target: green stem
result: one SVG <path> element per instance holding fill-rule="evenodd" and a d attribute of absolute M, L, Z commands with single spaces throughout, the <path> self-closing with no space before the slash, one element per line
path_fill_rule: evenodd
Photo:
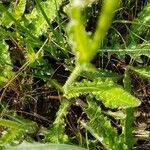
<path fill-rule="evenodd" d="M 128 108 L 126 109 L 125 110 L 126 116 L 124 120 L 123 119 L 123 124 L 124 128 L 123 131 L 125 143 L 127 145 L 128 149 L 129 150 L 131 150 L 132 149 L 134 144 L 133 131 L 134 114 L 134 109 L 132 108 Z M 124 83 L 124 87 L 127 91 L 131 93 L 131 79 L 129 75 L 128 68 L 126 68 L 125 72 Z"/>
<path fill-rule="evenodd" d="M 67 80 L 64 86 L 63 87 L 65 95 L 66 94 L 70 85 L 74 82 L 79 75 L 82 70 L 83 67 L 80 65 L 76 65 L 76 66 L 71 74 Z"/>
<path fill-rule="evenodd" d="M 111 25 L 113 17 L 114 17 L 114 11 L 118 8 L 120 1 L 121 0 L 104 0 L 102 9 L 101 14 L 99 17 L 98 22 L 97 28 L 93 38 L 93 41 L 92 50 L 97 51 L 98 48 L 101 47 L 103 40 L 107 32 Z"/>

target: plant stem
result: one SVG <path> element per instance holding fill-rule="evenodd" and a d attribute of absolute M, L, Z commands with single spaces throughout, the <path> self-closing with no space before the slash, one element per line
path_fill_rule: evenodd
<path fill-rule="evenodd" d="M 125 143 L 127 145 L 128 149 L 129 150 L 131 150 L 133 147 L 134 143 L 134 139 L 132 134 L 133 130 L 134 114 L 134 109 L 132 108 L 129 108 L 125 109 L 126 116 L 124 120 L 123 121 L 124 130 L 123 131 Z M 128 68 L 126 68 L 125 72 L 124 83 L 124 87 L 127 91 L 131 93 L 131 79 L 129 75 Z"/>
<path fill-rule="evenodd" d="M 79 75 L 82 70 L 83 67 L 80 65 L 76 65 L 76 66 L 71 74 L 67 80 L 64 86 L 63 87 L 65 95 L 66 94 L 69 87 L 76 79 Z"/>
<path fill-rule="evenodd" d="M 120 0 L 105 0 L 103 3 L 102 12 L 101 10 L 101 15 L 99 16 L 97 28 L 93 38 L 93 42 L 92 49 L 93 50 L 96 52 L 99 47 L 101 47 L 103 40 L 107 32 L 111 25 L 112 21 L 113 18 L 115 14 L 114 12 L 119 6 Z"/>

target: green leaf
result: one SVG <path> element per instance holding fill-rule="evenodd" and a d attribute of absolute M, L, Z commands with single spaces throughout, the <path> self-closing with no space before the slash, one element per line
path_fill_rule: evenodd
<path fill-rule="evenodd" d="M 130 55 L 132 59 L 138 61 L 138 62 L 142 62 L 142 61 L 140 57 L 142 55 L 146 55 L 144 56 L 150 57 L 150 24 L 150 3 L 148 2 L 146 6 L 143 9 L 138 15 L 138 16 L 135 20 L 131 22 L 129 21 L 131 24 L 132 22 L 131 28 L 129 30 L 128 40 L 125 42 L 124 40 L 124 42 L 127 47 L 126 49 L 118 49 L 119 45 L 117 45 L 117 50 L 114 49 L 110 50 L 105 50 L 112 54 L 113 53 L 114 53 L 121 57 L 121 59 L 125 57 L 125 54 Z M 127 20 L 123 20 L 122 23 L 127 23 L 128 21 Z M 142 44 L 141 42 L 142 40 Z"/>
<path fill-rule="evenodd" d="M 59 111 L 58 111 L 56 116 L 57 116 L 55 120 L 50 128 L 45 140 L 48 142 L 57 143 L 57 144 L 62 143 L 66 143 L 68 141 L 68 137 L 65 133 L 65 122 L 64 118 L 67 114 L 68 113 L 68 109 L 71 103 L 67 100 L 63 100 L 59 109 Z"/>
<path fill-rule="evenodd" d="M 150 25 L 149 27 L 150 21 L 150 4 L 149 2 L 139 14 L 137 19 L 135 19 L 135 21 L 136 23 L 131 26 L 131 28 L 130 35 L 128 35 L 132 38 L 128 40 L 133 42 L 130 44 L 135 43 L 135 46 L 137 42 L 138 44 L 138 39 L 140 39 L 139 37 L 142 35 L 144 35 L 143 33 L 145 33 L 145 37 L 144 39 L 146 40 L 150 40 L 150 31 L 149 33 Z"/>
<path fill-rule="evenodd" d="M 86 149 L 79 147 L 71 145 L 61 144 L 36 144 L 38 143 L 29 144 L 23 143 L 25 144 L 22 144 L 18 146 L 15 147 L 15 146 L 6 147 L 4 150 L 28 150 L 26 149 L 33 150 L 86 150 Z"/>
<path fill-rule="evenodd" d="M 6 133 L 1 136 L 0 139 L 0 146 L 4 146 L 8 144 L 13 143 L 15 139 L 18 143 L 24 138 L 24 137 L 27 133 L 30 134 L 32 134 L 36 132 L 37 128 L 37 124 L 34 122 L 26 120 L 20 120 L 16 118 L 15 118 L 14 122 L 13 120 L 4 119 L 0 119 L 0 125 L 8 128 L 9 129 L 5 129 L 5 131 Z"/>
<path fill-rule="evenodd" d="M 18 134 L 20 134 L 21 130 L 20 130 L 16 128 L 12 129 L 8 129 L 4 135 L 0 138 L 0 146 L 4 146 L 11 142 L 15 139 Z"/>
<path fill-rule="evenodd" d="M 81 123 L 93 136 L 103 144 L 106 149 L 113 150 L 124 150 L 126 149 L 126 145 L 124 143 L 123 138 L 118 135 L 117 130 L 113 127 L 111 125 L 110 121 L 105 117 L 104 116 L 101 112 L 100 107 L 92 100 L 88 98 L 88 108 L 84 110 L 90 120 L 88 123 L 82 122 Z"/>
<path fill-rule="evenodd" d="M 24 13 L 26 5 L 26 0 L 19 0 L 15 2 L 12 2 L 9 8 L 8 9 L 8 10 L 16 20 L 20 20 L 22 17 Z M 2 25 L 7 27 L 8 28 L 13 24 L 13 20 L 8 16 L 6 12 L 3 12 L 1 20 L 1 21 L 0 25 L 1 23 Z"/>
<path fill-rule="evenodd" d="M 32 28 L 30 28 L 31 32 L 35 35 L 37 36 L 41 35 L 46 32 L 49 26 L 41 11 L 41 9 L 36 5 L 30 14 L 26 14 L 25 16 L 28 21 L 29 21 L 31 27 L 32 24 Z M 43 8 L 42 9 L 50 21 L 54 20 L 55 16 L 56 18 L 57 12 L 59 7 L 62 2 L 62 0 L 48 0 L 44 2 L 39 3 L 41 4 L 39 5 Z"/>
<path fill-rule="evenodd" d="M 74 84 L 70 85 L 70 86 L 68 89 L 66 96 L 70 98 L 75 97 L 77 97 L 81 95 L 89 94 L 96 97 L 96 99 L 101 101 L 108 107 L 117 108 L 117 107 L 121 108 L 136 107 L 140 105 L 140 101 L 136 98 L 123 89 L 122 87 L 116 84 L 112 81 L 111 80 L 107 80 L 101 81 L 103 80 L 99 79 L 100 78 L 96 79 L 92 82 L 87 80 L 83 80 L 82 82 L 78 83 L 78 82 Z"/>
<path fill-rule="evenodd" d="M 136 44 L 136 46 L 133 42 L 128 48 L 124 49 L 118 49 L 120 48 L 114 49 L 110 49 L 106 50 L 102 49 L 98 51 L 100 52 L 104 52 L 104 51 L 109 53 L 109 55 L 113 55 L 114 54 L 119 55 L 117 56 L 121 58 L 119 59 L 125 59 L 126 54 L 130 56 L 133 60 L 135 60 L 139 62 L 142 62 L 141 57 L 139 56 L 143 55 L 149 57 L 150 57 L 150 41 L 146 41 L 148 42 L 144 42 L 141 44 Z"/>
<path fill-rule="evenodd" d="M 21 18 L 24 13 L 26 6 L 26 0 L 18 0 L 16 6 L 15 6 L 13 14 L 16 19 L 16 20 L 21 19 Z"/>
<path fill-rule="evenodd" d="M 8 81 L 8 79 L 3 76 L 0 76 L 0 83 L 3 83 Z"/>
<path fill-rule="evenodd" d="M 150 67 L 135 67 L 133 68 L 132 66 L 131 70 L 137 74 L 144 79 L 146 79 L 150 80 Z"/>
<path fill-rule="evenodd" d="M 142 62 L 141 57 L 139 56 L 143 55 L 149 57 L 150 57 L 150 41 L 145 41 L 147 42 L 143 42 L 142 44 L 131 43 L 133 44 L 129 45 L 130 49 L 131 47 L 130 52 L 129 50 L 126 54 L 131 56 L 132 58 L 133 59 L 139 62 Z"/>
<path fill-rule="evenodd" d="M 10 56 L 8 49 L 9 48 L 5 41 L 4 40 L 0 40 L 0 84 L 6 81 L 7 81 L 7 79 L 11 77 L 12 73 L 12 64 Z"/>
<path fill-rule="evenodd" d="M 99 69 L 95 69 L 92 65 L 90 70 L 90 66 L 86 66 L 85 64 L 84 70 L 80 73 L 80 77 L 81 76 L 90 80 L 94 80 L 96 78 L 102 78 L 104 79 L 109 78 L 113 80 L 113 81 L 117 81 L 118 79 L 122 77 L 122 76 L 116 73 L 109 70 Z M 72 72 L 73 71 L 73 67 L 72 66 L 68 66 L 69 64 L 68 65 L 64 65 L 67 71 L 68 70 Z M 69 63 L 71 63 L 70 61 Z"/>
<path fill-rule="evenodd" d="M 104 79 L 109 78 L 113 80 L 116 80 L 120 78 L 122 76 L 119 76 L 119 74 L 109 71 L 110 70 L 97 69 L 97 71 L 83 71 L 81 72 L 81 76 L 85 77 L 90 80 L 94 80 L 96 78 L 103 78 Z"/>

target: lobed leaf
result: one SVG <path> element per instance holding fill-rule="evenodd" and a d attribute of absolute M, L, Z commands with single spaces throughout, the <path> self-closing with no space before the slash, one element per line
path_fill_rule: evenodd
<path fill-rule="evenodd" d="M 8 129 L 4 135 L 0 138 L 0 146 L 4 146 L 11 142 L 15 139 L 18 134 L 20 134 L 21 130 L 20 130 L 16 128 L 12 129 Z"/>
<path fill-rule="evenodd" d="M 150 67 L 134 67 L 133 69 L 133 67 L 130 69 L 141 77 L 145 79 L 146 79 L 150 80 Z"/>
<path fill-rule="evenodd" d="M 122 138 L 118 135 L 117 130 L 113 127 L 111 125 L 110 121 L 105 117 L 104 116 L 101 112 L 100 108 L 95 102 L 90 99 L 88 99 L 88 108 L 84 110 L 90 120 L 88 123 L 81 122 L 82 125 L 98 140 L 103 144 L 106 149 L 113 150 L 120 150 L 118 149 L 126 150 L 126 145 L 124 143 L 123 138 Z"/>
<path fill-rule="evenodd" d="M 8 78 L 11 77 L 12 73 L 12 64 L 9 52 L 8 53 L 8 48 L 9 48 L 5 41 L 4 40 L 0 40 L 1 44 L 0 42 L 0 52 L 1 56 L 0 57 L 0 84 L 7 81 Z"/>
<path fill-rule="evenodd" d="M 38 36 L 41 35 L 46 32 L 49 26 L 46 20 L 43 15 L 43 14 L 38 6 L 36 5 L 30 14 L 26 14 L 25 16 L 28 21 L 29 21 L 30 25 L 31 28 L 32 25 L 31 31 L 34 35 Z M 54 20 L 54 18 L 55 18 L 59 7 L 62 2 L 62 0 L 47 0 L 45 1 L 40 3 L 40 5 L 42 8 L 44 12 L 50 21 Z"/>
<path fill-rule="evenodd" d="M 22 17 L 24 13 L 26 6 L 26 0 L 19 0 L 15 2 L 12 2 L 9 8 L 8 9 L 8 10 L 16 20 L 20 20 Z M 14 23 L 12 19 L 8 16 L 6 12 L 2 12 L 2 17 L 0 21 L 0 25 L 1 23 L 2 25 L 7 27 L 8 28 Z"/>
<path fill-rule="evenodd" d="M 149 27 L 150 21 L 150 3 L 148 3 L 139 14 L 137 18 L 135 20 L 136 24 L 133 24 L 131 27 L 130 35 L 129 35 L 131 38 L 129 42 L 132 41 L 131 45 L 133 43 L 138 43 L 138 40 L 141 35 L 143 35 L 144 32 L 145 34 L 145 40 L 150 40 L 150 31 L 149 33 L 150 25 Z"/>
<path fill-rule="evenodd" d="M 37 124 L 33 122 L 26 120 L 24 121 L 17 119 L 15 121 L 6 119 L 0 119 L 0 125 L 8 128 L 9 129 L 5 130 L 6 133 L 1 136 L 0 139 L 0 146 L 4 146 L 8 144 L 13 143 L 15 140 L 19 143 L 24 137 L 27 133 L 32 134 L 37 130 Z"/>
<path fill-rule="evenodd" d="M 68 137 L 65 133 L 65 122 L 64 117 L 67 115 L 69 106 L 70 106 L 70 102 L 66 100 L 63 100 L 59 109 L 59 111 L 58 111 L 56 116 L 57 116 L 55 120 L 50 128 L 50 129 L 46 135 L 46 139 L 44 139 L 48 142 L 57 143 L 57 144 L 62 143 L 66 143 L 68 141 Z"/>

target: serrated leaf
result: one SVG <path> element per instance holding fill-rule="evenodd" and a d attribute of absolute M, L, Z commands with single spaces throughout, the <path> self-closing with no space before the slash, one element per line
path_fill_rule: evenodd
<path fill-rule="evenodd" d="M 26 149 L 33 150 L 86 150 L 86 149 L 79 147 L 71 145 L 61 144 L 39 144 L 35 143 L 31 144 L 24 143 L 18 146 L 13 146 L 7 147 L 3 150 L 28 150 Z"/>
<path fill-rule="evenodd" d="M 133 71 L 141 77 L 145 79 L 146 79 L 150 80 L 150 67 L 135 67 L 130 69 Z"/>
<path fill-rule="evenodd" d="M 32 26 L 34 30 L 30 29 L 33 34 L 37 36 L 38 36 L 46 32 L 49 26 L 40 9 L 37 5 L 36 5 L 30 14 L 26 14 L 25 16 L 26 18 Z M 57 9 L 58 9 L 62 1 L 63 0 L 48 0 L 44 2 L 39 3 L 41 4 L 40 5 L 44 11 L 50 21 L 54 20 L 54 17 L 55 19 L 57 13 Z"/>
<path fill-rule="evenodd" d="M 144 42 L 141 44 L 134 45 L 134 44 L 129 47 L 125 49 L 118 49 L 120 48 L 116 49 L 109 49 L 105 50 L 103 49 L 98 51 L 100 52 L 104 52 L 104 51 L 109 53 L 109 55 L 111 55 L 115 54 L 121 59 L 125 59 L 125 56 L 128 55 L 134 60 L 139 61 L 137 62 L 142 62 L 141 57 L 139 56 L 143 55 L 146 56 L 150 58 L 150 41 L 146 41 L 148 42 Z"/>
<path fill-rule="evenodd" d="M 26 42 L 27 51 L 26 56 L 27 61 L 31 62 L 30 63 L 29 65 L 32 69 L 33 74 L 37 77 L 41 78 L 45 78 L 45 77 L 50 75 L 53 74 L 54 70 L 53 69 L 50 65 L 47 60 L 43 58 L 44 54 L 44 50 L 42 49 L 41 49 L 37 52 L 34 51 L 30 43 L 28 42 Z"/>
<path fill-rule="evenodd" d="M 92 67 L 90 71 L 89 67 L 88 65 L 86 70 L 85 67 L 86 67 L 85 65 L 84 69 L 80 74 L 80 76 L 84 77 L 90 80 L 94 80 L 96 78 L 102 78 L 104 79 L 109 78 L 113 80 L 113 81 L 117 81 L 120 77 L 121 79 L 121 75 L 118 74 L 109 70 L 97 69 L 95 69 L 92 65 L 93 69 Z M 73 71 L 73 67 L 71 66 L 67 66 L 71 63 L 70 61 L 68 65 L 65 65 L 66 70 L 68 70 L 72 72 Z"/>
<path fill-rule="evenodd" d="M 136 107 L 140 105 L 140 101 L 122 88 L 122 87 L 114 83 L 113 81 L 109 80 L 102 81 L 101 79 L 96 79 L 92 82 L 87 80 L 83 80 L 82 82 L 73 84 L 68 88 L 68 93 L 66 93 L 66 96 L 70 98 L 75 97 L 77 97 L 81 95 L 89 94 L 95 96 L 97 100 L 99 100 L 103 102 L 107 107 L 116 108 L 121 108 Z"/>
<path fill-rule="evenodd" d="M 7 81 L 7 78 L 11 77 L 12 73 L 12 63 L 10 57 L 10 55 L 8 49 L 9 48 L 7 44 L 6 44 L 4 40 L 0 40 L 0 55 L 1 53 L 0 58 L 0 79 L 1 79 L 0 83 L 4 82 L 2 81 Z"/>
<path fill-rule="evenodd" d="M 88 78 L 86 79 L 94 80 L 96 78 L 103 78 L 104 79 L 109 78 L 115 80 L 116 80 L 122 76 L 119 76 L 119 74 L 112 72 L 108 70 L 97 69 L 97 71 L 83 71 L 81 72 L 81 76 Z"/>
<path fill-rule="evenodd" d="M 104 116 L 101 112 L 100 107 L 96 105 L 96 104 L 93 100 L 89 99 L 88 100 L 88 108 L 84 110 L 90 120 L 88 123 L 81 122 L 82 125 L 98 140 L 103 144 L 106 149 L 113 150 L 122 150 L 120 149 L 124 150 L 126 149 L 126 145 L 125 145 L 122 137 L 121 137 L 117 134 L 117 130 L 113 127 L 111 125 L 110 121 L 105 117 Z"/>
<path fill-rule="evenodd" d="M 22 131 L 20 130 L 19 130 L 15 128 L 13 129 L 8 129 L 4 135 L 0 138 L 0 146 L 5 146 L 6 145 L 13 140 L 14 140 L 18 133 Z"/>
<path fill-rule="evenodd" d="M 135 20 L 136 24 L 133 24 L 131 27 L 130 35 L 128 35 L 132 38 L 128 40 L 130 41 L 129 42 L 133 41 L 132 42 L 131 44 L 134 43 L 136 44 L 137 43 L 140 36 L 141 34 L 142 36 L 144 32 L 145 34 L 145 38 L 143 39 L 148 40 L 150 40 L 150 31 L 149 33 L 150 25 L 149 27 L 150 21 L 150 3 L 148 3 L 144 9 L 140 12 L 138 16 Z"/>
<path fill-rule="evenodd" d="M 16 140 L 19 142 L 22 140 L 27 133 L 30 134 L 32 134 L 36 132 L 37 128 L 37 124 L 34 122 L 26 120 L 20 120 L 16 118 L 13 118 L 16 120 L 0 119 L 0 125 L 8 128 L 9 129 L 5 129 L 5 131 L 6 133 L 1 136 L 0 139 L 0 146 L 4 146 L 10 143 L 13 143 L 15 139 Z"/>
<path fill-rule="evenodd" d="M 139 62 L 141 62 L 142 61 L 140 56 L 143 55 L 149 57 L 150 57 L 150 41 L 146 41 L 148 42 L 144 42 L 141 44 L 135 44 L 134 42 L 132 46 L 132 44 L 130 45 L 131 49 L 131 50 L 126 53 L 127 54 L 131 56 L 132 58 L 133 59 Z"/>
<path fill-rule="evenodd" d="M 127 48 L 125 49 L 119 50 L 110 50 L 111 53 L 114 53 L 121 57 L 121 59 L 125 57 L 125 54 L 130 55 L 132 59 L 138 61 L 138 62 L 142 62 L 141 58 L 139 57 L 142 55 L 146 55 L 144 56 L 150 57 L 150 29 L 149 23 L 150 25 L 150 3 L 147 3 L 147 4 L 143 9 L 138 15 L 138 17 L 134 20 L 132 26 L 131 24 L 131 29 L 129 30 L 128 41 L 127 39 L 126 44 Z M 142 43 L 141 44 L 141 39 L 144 42 Z M 118 48 L 118 45 L 117 46 Z"/>
<path fill-rule="evenodd" d="M 55 120 L 51 126 L 50 129 L 46 135 L 46 139 L 44 139 L 48 142 L 60 144 L 58 143 L 66 143 L 68 141 L 68 137 L 65 133 L 65 122 L 64 118 L 67 114 L 68 113 L 68 109 L 71 103 L 67 100 L 63 100 L 59 109 L 59 111 L 58 111 L 56 116 L 57 116 Z"/>
<path fill-rule="evenodd" d="M 18 0 L 18 1 L 11 3 L 10 8 L 9 6 L 8 10 L 16 20 L 18 20 L 22 18 L 22 16 L 24 13 L 26 5 L 26 0 Z M 4 12 L 3 11 L 2 16 L 0 23 L 1 24 L 4 26 L 6 26 L 8 28 L 13 24 L 13 20 L 8 16 L 6 12 Z"/>

